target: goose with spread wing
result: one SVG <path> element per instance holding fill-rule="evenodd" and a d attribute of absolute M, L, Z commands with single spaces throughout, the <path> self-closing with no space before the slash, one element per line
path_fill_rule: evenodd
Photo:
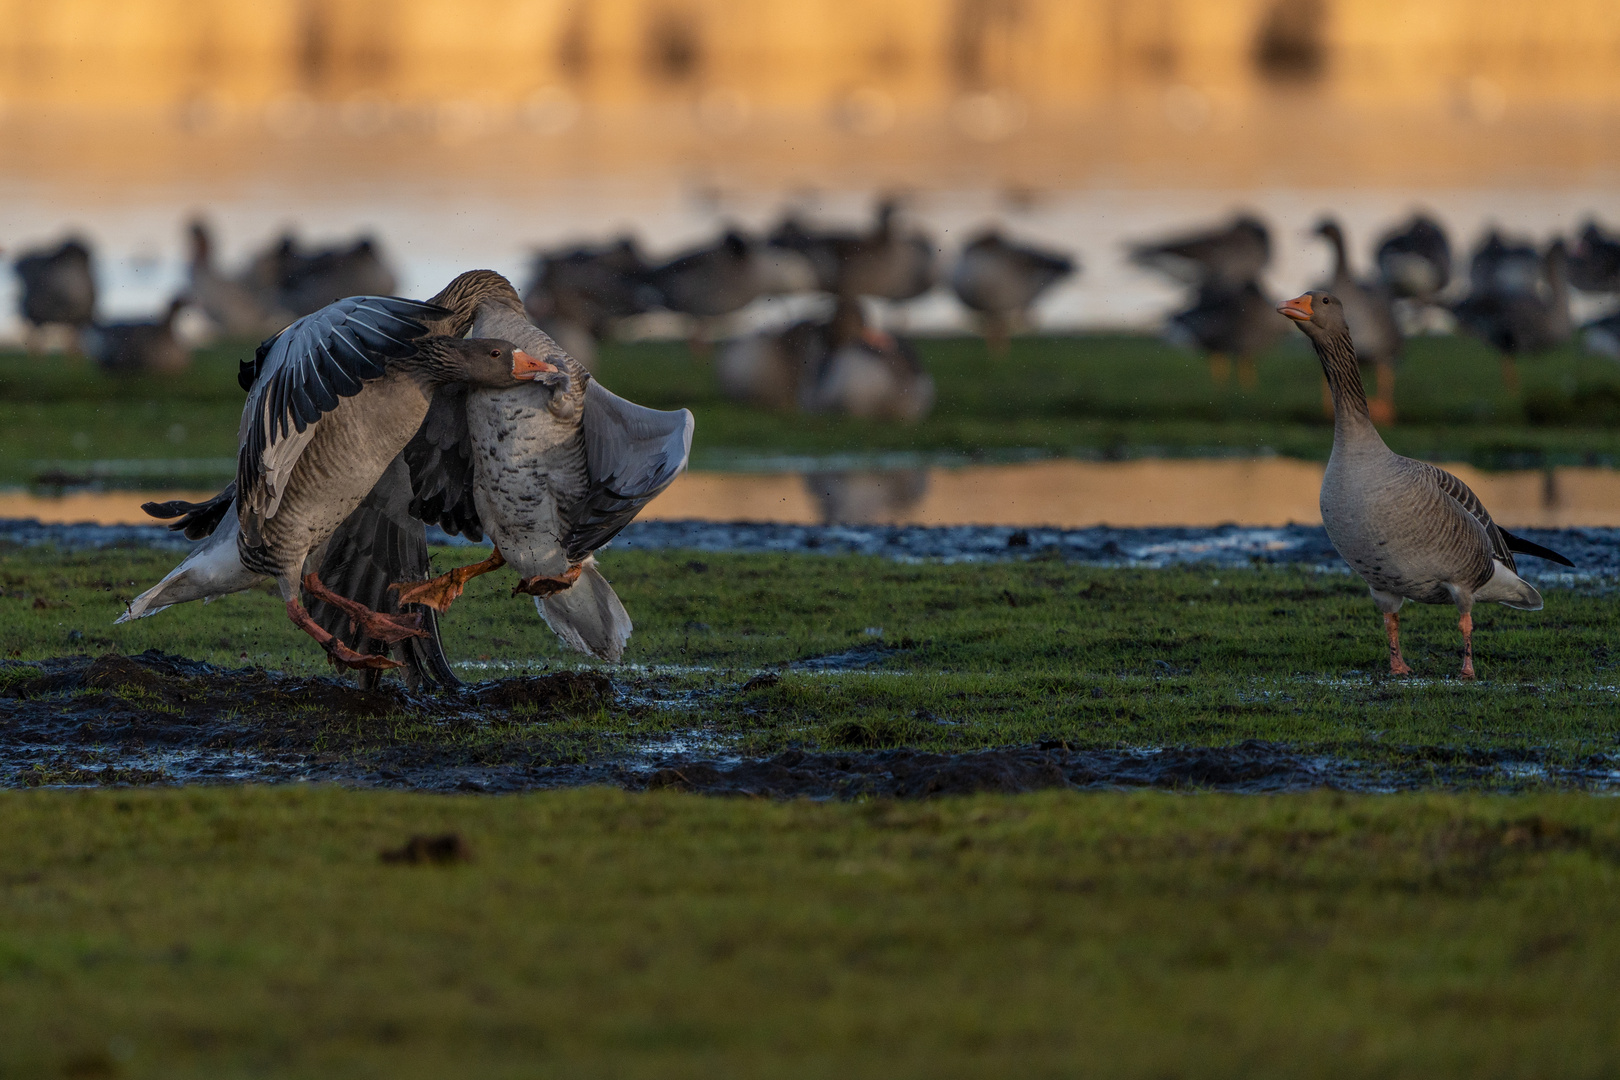
<path fill-rule="evenodd" d="M 1428 604 L 1456 604 L 1463 641 L 1462 678 L 1474 679 L 1471 610 L 1477 602 L 1495 602 L 1521 610 L 1540 610 L 1543 601 L 1535 588 L 1518 575 L 1514 554 L 1527 554 L 1572 566 L 1562 555 L 1513 535 L 1497 525 L 1476 495 L 1457 477 L 1432 465 L 1396 454 L 1386 446 L 1373 423 L 1342 301 L 1318 290 L 1285 302 L 1277 310 L 1295 322 L 1312 342 L 1332 393 L 1335 410 L 1333 446 L 1320 493 L 1320 510 L 1328 537 L 1342 557 L 1365 580 L 1384 619 L 1392 674 L 1410 674 L 1399 645 L 1399 611 L 1405 600 Z"/>
<path fill-rule="evenodd" d="M 513 592 L 530 594 L 546 623 L 570 646 L 602 659 L 619 660 L 631 631 L 631 620 L 592 557 L 685 469 L 695 422 L 689 410 L 666 412 L 642 408 L 611 393 L 529 321 L 515 288 L 501 275 L 484 269 L 459 276 L 430 301 L 454 314 L 433 324 L 438 332 L 500 338 L 555 361 L 568 376 L 567 381 L 502 388 L 470 385 L 448 389 L 436 397 L 420 432 L 405 450 L 417 496 L 412 508 L 424 521 L 477 540 L 486 534 L 496 547 L 490 558 L 422 583 L 402 583 L 398 599 L 445 611 L 471 578 L 509 564 L 521 577 Z"/>
<path fill-rule="evenodd" d="M 561 372 L 504 340 L 430 334 L 429 325 L 449 313 L 433 305 L 395 298 L 363 296 L 339 301 L 297 321 L 261 347 L 240 428 L 237 483 L 204 514 L 215 519 L 206 541 L 157 585 L 135 598 L 119 622 L 145 616 L 177 603 L 237 592 L 269 577 L 277 581 L 290 621 L 319 642 L 338 666 L 380 669 L 399 665 L 384 655 L 358 653 L 313 619 L 300 600 L 299 590 L 347 615 L 353 627 L 376 641 L 394 643 L 424 635 L 420 616 L 385 615 L 328 588 L 308 565 L 320 567 L 329 539 L 370 495 L 425 419 L 435 395 L 452 386 L 508 387 Z"/>

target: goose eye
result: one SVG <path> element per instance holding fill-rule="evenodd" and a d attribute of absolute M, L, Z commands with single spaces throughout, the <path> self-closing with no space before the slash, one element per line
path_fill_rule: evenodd
<path fill-rule="evenodd" d="M 499 358 L 501 355 L 501 351 L 497 349 L 490 352 L 490 356 L 493 358 Z"/>

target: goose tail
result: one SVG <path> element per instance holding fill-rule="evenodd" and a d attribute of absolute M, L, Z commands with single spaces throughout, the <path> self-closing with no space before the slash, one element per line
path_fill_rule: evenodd
<path fill-rule="evenodd" d="M 115 623 L 123 623 L 155 614 L 169 606 L 199 599 L 207 600 L 251 587 L 263 578 L 242 566 L 237 549 L 239 525 L 234 504 L 213 533 L 161 581 L 135 598 Z"/>
<path fill-rule="evenodd" d="M 1473 595 L 1474 602 L 1497 602 L 1514 609 L 1531 611 L 1540 610 L 1543 605 L 1542 597 L 1535 588 L 1500 561 L 1493 560 L 1493 575 L 1485 585 Z"/>
<path fill-rule="evenodd" d="M 570 588 L 543 598 L 535 597 L 536 608 L 549 627 L 570 647 L 599 659 L 615 662 L 620 660 L 632 630 L 631 620 L 612 587 L 597 569 L 594 558 L 586 558 L 579 578 Z"/>

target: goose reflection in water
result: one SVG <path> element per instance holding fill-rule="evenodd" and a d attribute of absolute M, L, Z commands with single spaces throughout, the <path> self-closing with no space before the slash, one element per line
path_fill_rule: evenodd
<path fill-rule="evenodd" d="M 822 524 L 885 524 L 906 522 L 928 491 L 928 472 L 924 469 L 893 469 L 814 472 L 804 474 L 803 481 L 819 511 Z"/>

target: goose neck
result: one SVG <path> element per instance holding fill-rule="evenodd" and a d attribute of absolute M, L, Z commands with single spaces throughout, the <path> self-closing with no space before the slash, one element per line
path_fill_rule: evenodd
<path fill-rule="evenodd" d="M 1374 430 L 1370 417 L 1368 402 L 1353 342 L 1348 333 L 1343 332 L 1314 339 L 1313 342 L 1333 399 L 1335 419 L 1335 438 L 1361 429 Z"/>

